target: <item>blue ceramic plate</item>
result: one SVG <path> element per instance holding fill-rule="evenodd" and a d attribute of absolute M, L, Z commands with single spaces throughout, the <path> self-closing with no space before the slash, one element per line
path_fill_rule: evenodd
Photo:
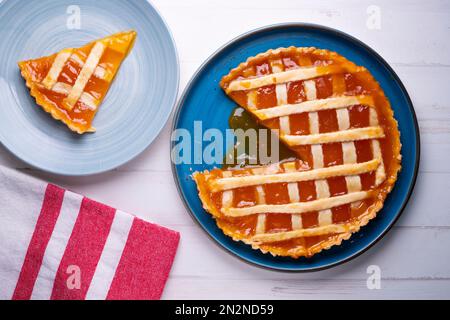
<path fill-rule="evenodd" d="M 271 26 L 248 33 L 234 40 L 215 53 L 199 70 L 190 83 L 179 103 L 173 125 L 174 129 L 184 128 L 193 134 L 193 121 L 203 121 L 203 129 L 216 128 L 222 131 L 228 128 L 228 119 L 235 105 L 224 93 L 219 86 L 220 79 L 240 63 L 250 57 L 272 48 L 295 46 L 305 47 L 314 46 L 335 51 L 359 65 L 367 67 L 379 82 L 390 100 L 399 124 L 402 145 L 409 147 L 403 149 L 403 168 L 394 189 L 386 201 L 383 209 L 373 221 L 350 239 L 339 246 L 335 246 L 308 259 L 304 258 L 297 259 L 277 257 L 262 253 L 240 242 L 236 242 L 224 235 L 210 215 L 204 211 L 198 196 L 195 183 L 190 177 L 193 171 L 199 171 L 212 168 L 212 165 L 190 165 L 182 164 L 173 166 L 173 172 L 179 190 L 188 210 L 214 241 L 231 253 L 247 262 L 267 268 L 286 271 L 308 271 L 324 269 L 344 262 L 364 252 L 387 232 L 397 219 L 404 208 L 413 189 L 418 169 L 420 147 L 418 127 L 413 107 L 407 92 L 397 75 L 381 57 L 371 49 L 356 39 L 344 33 L 317 25 L 293 24 Z M 195 144 L 201 143 L 201 138 L 197 138 Z M 177 143 L 172 142 L 172 147 Z"/>
<path fill-rule="evenodd" d="M 0 37 L 2 44 L 0 55 L 0 142 L 19 158 L 33 166 L 52 173 L 67 175 L 85 175 L 103 172 L 123 164 L 139 154 L 154 140 L 168 119 L 176 100 L 179 80 L 179 69 L 177 53 L 171 34 L 162 18 L 151 4 L 145 0 L 124 1 L 120 0 L 57 0 L 39 0 L 26 1 L 4 0 L 0 5 Z M 67 47 L 77 47 L 110 34 L 135 28 L 138 33 L 136 45 L 122 66 L 94 121 L 97 133 L 80 136 L 71 133 L 64 124 L 55 121 L 38 107 L 27 89 L 17 66 L 17 61 L 48 55 Z"/>

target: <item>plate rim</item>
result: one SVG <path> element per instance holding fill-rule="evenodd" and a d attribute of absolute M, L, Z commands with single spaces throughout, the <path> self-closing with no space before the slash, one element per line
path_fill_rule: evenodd
<path fill-rule="evenodd" d="M 207 66 L 220 54 L 229 47 L 257 34 L 268 32 L 274 30 L 294 28 L 303 28 L 328 32 L 347 39 L 357 44 L 374 56 L 392 75 L 394 79 L 399 85 L 408 103 L 408 108 L 412 116 L 416 139 L 416 149 L 415 164 L 413 172 L 413 177 L 408 189 L 406 196 L 402 202 L 400 208 L 395 216 L 379 235 L 364 247 L 354 252 L 347 257 L 318 267 L 310 267 L 299 269 L 288 267 L 269 266 L 264 264 L 247 259 L 225 245 L 212 234 L 207 228 L 203 226 L 197 216 L 193 213 L 181 188 L 181 184 L 177 172 L 176 165 L 171 160 L 171 170 L 177 189 L 179 195 L 182 200 L 184 206 L 194 221 L 208 236 L 208 238 L 224 251 L 251 266 L 267 270 L 286 273 L 304 273 L 321 271 L 332 268 L 350 261 L 356 258 L 366 252 L 382 239 L 392 228 L 403 213 L 411 197 L 417 181 L 421 151 L 420 132 L 418 122 L 413 103 L 406 88 L 398 75 L 384 58 L 368 45 L 355 37 L 343 31 L 323 25 L 311 23 L 293 22 L 287 22 L 283 23 L 278 23 L 260 27 L 246 32 L 238 36 L 227 42 L 214 52 L 200 65 L 187 84 L 176 106 L 171 126 L 172 132 L 176 129 L 182 108 L 189 93 L 200 75 Z M 175 143 L 170 140 L 170 153 Z"/>
<path fill-rule="evenodd" d="M 167 31 L 169 36 L 170 42 L 173 46 L 175 58 L 175 66 L 176 76 L 175 93 L 170 102 L 170 109 L 165 118 L 157 128 L 156 133 L 153 137 L 134 153 L 127 156 L 127 157 L 113 165 L 99 169 L 91 170 L 85 170 L 82 172 L 68 172 L 64 170 L 60 170 L 48 168 L 45 168 L 35 163 L 30 159 L 25 159 L 15 152 L 12 147 L 7 145 L 0 139 L 0 144 L 13 156 L 28 165 L 43 172 L 64 177 L 84 177 L 96 175 L 111 171 L 132 161 L 150 147 L 160 135 L 164 128 L 168 123 L 171 117 L 174 113 L 175 107 L 177 104 L 178 95 L 180 87 L 180 61 L 178 49 L 172 32 L 166 20 L 157 7 L 153 3 L 151 0 L 140 0 L 144 3 L 149 6 L 154 10 L 161 20 L 162 24 Z M 4 0 L 0 2 L 0 11 L 4 5 L 13 0 Z"/>

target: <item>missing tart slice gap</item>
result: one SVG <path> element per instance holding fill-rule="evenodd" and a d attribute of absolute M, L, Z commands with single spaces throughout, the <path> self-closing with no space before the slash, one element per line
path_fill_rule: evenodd
<path fill-rule="evenodd" d="M 263 126 L 279 132 L 279 138 L 297 155 L 299 159 L 256 167 L 246 167 L 238 169 L 218 169 L 194 173 L 193 177 L 196 183 L 203 206 L 216 220 L 218 227 L 228 236 L 274 256 L 309 257 L 323 250 L 340 244 L 376 216 L 396 181 L 401 165 L 401 147 L 398 127 L 389 102 L 382 89 L 367 69 L 356 65 L 337 53 L 322 49 L 289 47 L 269 51 L 248 59 L 223 78 L 220 85 L 230 98 L 246 110 Z"/>
<path fill-rule="evenodd" d="M 28 88 L 39 106 L 56 120 L 60 120 L 71 130 L 79 134 L 83 134 L 87 132 L 95 132 L 92 122 L 116 75 L 122 63 L 131 51 L 137 35 L 136 31 L 129 31 L 112 35 L 92 42 L 82 47 L 65 49 L 50 56 L 19 62 L 19 68 Z"/>

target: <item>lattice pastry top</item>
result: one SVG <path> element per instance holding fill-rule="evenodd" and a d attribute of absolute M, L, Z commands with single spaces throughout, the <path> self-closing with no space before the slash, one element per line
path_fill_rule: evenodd
<path fill-rule="evenodd" d="M 310 256 L 326 248 L 339 244 L 375 216 L 382 207 L 386 196 L 392 189 L 400 169 L 400 144 L 398 128 L 389 102 L 378 84 L 367 69 L 357 66 L 336 53 L 320 49 L 291 47 L 272 50 L 249 59 L 223 78 L 221 86 L 231 98 L 248 111 L 263 125 L 278 132 L 281 140 L 298 154 L 299 160 L 258 167 L 230 170 L 216 169 L 210 172 L 195 173 L 194 177 L 205 209 L 215 217 L 220 228 L 235 240 L 241 240 L 264 252 L 291 257 Z"/>
<path fill-rule="evenodd" d="M 100 39 L 80 48 L 69 48 L 47 57 L 19 62 L 21 72 L 37 103 L 57 120 L 64 122 L 71 130 L 81 134 L 96 131 L 91 125 L 99 106 L 105 97 L 116 74 L 121 64 L 132 48 L 136 37 L 136 31 L 130 31 L 116 34 Z"/>

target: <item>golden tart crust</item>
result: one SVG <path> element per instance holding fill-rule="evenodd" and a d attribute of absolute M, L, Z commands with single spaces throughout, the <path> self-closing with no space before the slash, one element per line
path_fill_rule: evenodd
<path fill-rule="evenodd" d="M 35 98 L 38 105 L 55 119 L 63 122 L 73 131 L 81 134 L 95 131 L 92 122 L 102 101 L 106 95 L 121 64 L 132 49 L 137 35 L 135 31 L 129 31 L 112 35 L 95 41 L 79 48 L 68 48 L 50 56 L 24 61 L 18 63 L 22 75 L 31 94 Z"/>
<path fill-rule="evenodd" d="M 248 59 L 223 78 L 220 84 L 229 97 L 252 114 L 259 123 L 277 132 L 281 140 L 298 155 L 298 159 L 257 167 L 196 172 L 193 176 L 198 188 L 200 198 L 206 211 L 213 215 L 219 227 L 227 235 L 265 253 L 296 258 L 303 256 L 309 257 L 323 250 L 340 244 L 376 216 L 394 185 L 401 166 L 401 147 L 398 127 L 388 100 L 380 86 L 367 69 L 356 65 L 337 53 L 322 49 L 289 47 L 269 51 Z"/>

